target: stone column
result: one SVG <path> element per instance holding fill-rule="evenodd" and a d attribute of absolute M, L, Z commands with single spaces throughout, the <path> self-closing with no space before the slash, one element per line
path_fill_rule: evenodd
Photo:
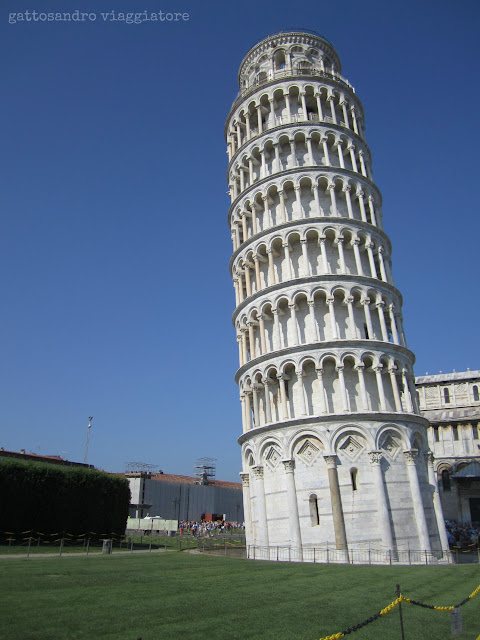
<path fill-rule="evenodd" d="M 246 424 L 245 402 L 245 396 L 242 392 L 240 395 L 241 408 L 242 424 L 242 433 L 244 433 L 247 431 Z"/>
<path fill-rule="evenodd" d="M 240 234 L 240 230 L 238 222 L 235 222 L 234 225 L 235 236 L 236 244 L 236 249 L 238 249 L 240 247 L 241 243 Z"/>
<path fill-rule="evenodd" d="M 247 110 L 247 112 L 245 114 L 246 135 L 247 142 L 248 141 L 249 141 L 251 137 L 250 119 L 250 115 Z"/>
<path fill-rule="evenodd" d="M 259 104 L 256 108 L 257 110 L 257 116 L 258 130 L 258 134 L 261 134 L 263 130 L 262 120 L 261 107 Z"/>
<path fill-rule="evenodd" d="M 270 381 L 267 377 L 262 381 L 264 385 L 264 395 L 265 409 L 266 423 L 268 424 L 272 423 L 272 419 L 270 399 L 270 393 L 269 391 Z"/>
<path fill-rule="evenodd" d="M 327 166 L 331 166 L 329 155 L 327 142 L 327 138 L 322 136 L 321 141 L 323 148 L 324 160 L 324 164 Z"/>
<path fill-rule="evenodd" d="M 243 281 L 242 273 L 237 271 L 237 275 L 238 287 L 239 301 L 241 304 L 244 300 Z"/>
<path fill-rule="evenodd" d="M 332 183 L 328 185 L 328 188 L 330 193 L 331 203 L 331 215 L 334 216 L 338 216 L 337 206 L 336 203 L 335 189 L 335 185 L 336 184 Z"/>
<path fill-rule="evenodd" d="M 378 277 L 375 265 L 373 254 L 373 243 L 370 242 L 366 244 L 367 254 L 368 256 L 371 273 L 371 277 L 374 278 L 378 279 Z"/>
<path fill-rule="evenodd" d="M 361 148 L 359 151 L 359 156 L 361 167 L 361 172 L 364 177 L 367 177 L 367 174 L 363 157 L 364 155 L 363 151 Z"/>
<path fill-rule="evenodd" d="M 294 137 L 290 143 L 292 158 L 292 167 L 297 167 L 296 146 L 295 140 Z"/>
<path fill-rule="evenodd" d="M 285 469 L 287 489 L 288 511 L 290 537 L 291 543 L 293 547 L 300 550 L 302 548 L 301 533 L 298 509 L 297 495 L 295 481 L 295 472 L 294 474 L 295 463 L 293 459 L 282 461 Z"/>
<path fill-rule="evenodd" d="M 395 314 L 395 315 L 401 343 L 402 346 L 407 347 L 404 330 L 403 327 L 402 316 L 399 312 Z"/>
<path fill-rule="evenodd" d="M 385 305 L 384 301 L 376 303 L 376 305 L 378 312 L 381 327 L 382 337 L 383 341 L 388 342 L 388 333 L 385 320 L 384 311 L 383 309 Z"/>
<path fill-rule="evenodd" d="M 302 108 L 303 114 L 303 120 L 306 121 L 308 120 L 308 116 L 305 97 L 305 93 L 303 90 L 300 94 Z"/>
<path fill-rule="evenodd" d="M 299 388 L 300 411 L 300 416 L 306 416 L 307 414 L 303 381 L 303 371 L 301 370 L 296 371 L 297 377 L 299 384 L 300 390 Z"/>
<path fill-rule="evenodd" d="M 278 192 L 280 204 L 281 216 L 282 223 L 285 223 L 287 220 L 285 205 L 285 198 L 283 190 L 279 190 Z"/>
<path fill-rule="evenodd" d="M 428 468 L 428 474 L 429 482 L 433 489 L 433 503 L 439 535 L 441 543 L 441 547 L 443 551 L 449 551 L 449 545 L 445 526 L 445 522 L 439 493 L 437 476 L 434 469 L 434 458 L 433 453 L 430 451 L 424 454 Z"/>
<path fill-rule="evenodd" d="M 233 281 L 234 285 L 235 299 L 235 306 L 238 306 L 240 302 L 239 296 L 239 292 L 238 285 L 239 287 L 238 278 L 234 278 Z"/>
<path fill-rule="evenodd" d="M 385 282 L 389 282 L 388 281 L 383 258 L 383 251 L 384 251 L 382 246 L 379 246 L 378 249 L 377 253 L 379 262 L 381 275 L 381 279 Z"/>
<path fill-rule="evenodd" d="M 253 160 L 251 156 L 248 160 L 249 182 L 248 186 L 250 186 L 253 184 L 254 180 L 253 165 Z"/>
<path fill-rule="evenodd" d="M 367 330 L 369 335 L 369 339 L 371 340 L 375 338 L 371 319 L 370 308 L 370 299 L 368 298 L 364 298 L 361 302 L 361 303 L 364 307 L 365 318 L 367 326 Z"/>
<path fill-rule="evenodd" d="M 257 294 L 261 289 L 261 285 L 260 264 L 259 258 L 257 253 L 253 257 L 254 262 L 255 282 L 256 286 L 256 290 Z"/>
<path fill-rule="evenodd" d="M 261 196 L 264 203 L 264 213 L 263 228 L 267 228 L 273 225 L 272 224 L 269 207 L 268 196 L 269 195 Z"/>
<path fill-rule="evenodd" d="M 267 169 L 265 152 L 262 148 L 262 150 L 260 150 L 261 160 L 261 171 L 260 169 L 261 174 L 260 174 L 262 179 L 263 178 L 267 177 L 268 173 Z"/>
<path fill-rule="evenodd" d="M 359 247 L 360 243 L 360 239 L 356 239 L 352 240 L 352 244 L 354 253 L 356 266 L 358 275 L 363 276 L 364 274 L 362 266 L 360 251 Z"/>
<path fill-rule="evenodd" d="M 294 189 L 295 193 L 295 197 L 298 211 L 299 218 L 303 218 L 305 217 L 303 208 L 301 202 L 301 189 L 300 185 L 295 185 Z"/>
<path fill-rule="evenodd" d="M 350 331 L 352 339 L 357 339 L 357 329 L 356 327 L 353 306 L 354 298 L 351 296 L 347 296 L 344 301 L 347 306 L 348 310 L 349 320 L 351 325 L 351 329 Z"/>
<path fill-rule="evenodd" d="M 380 530 L 382 543 L 385 550 L 393 550 L 394 547 L 392 531 L 390 521 L 390 517 L 387 500 L 386 490 L 381 466 L 382 452 L 378 451 L 370 451 L 369 455 L 374 481 L 377 502 L 378 522 Z"/>
<path fill-rule="evenodd" d="M 245 363 L 243 362 L 243 358 L 242 339 L 241 334 L 237 334 L 237 340 L 239 351 L 239 364 L 241 368 Z"/>
<path fill-rule="evenodd" d="M 277 378 L 279 381 L 280 395 L 282 412 L 283 416 L 283 420 L 289 420 L 288 405 L 286 391 L 285 378 L 285 374 L 277 374 Z"/>
<path fill-rule="evenodd" d="M 345 167 L 343 152 L 342 148 L 341 143 L 339 140 L 335 145 L 337 149 L 338 159 L 339 157 L 339 163 L 341 168 L 344 169 Z"/>
<path fill-rule="evenodd" d="M 250 321 L 247 324 L 249 337 L 250 355 L 250 360 L 252 360 L 257 357 L 256 356 L 255 344 L 254 333 L 254 322 Z"/>
<path fill-rule="evenodd" d="M 281 334 L 280 323 L 278 315 L 278 308 L 272 308 L 273 320 L 273 337 L 276 338 L 276 346 L 274 343 L 273 349 L 278 350 L 282 348 L 282 341 Z"/>
<path fill-rule="evenodd" d="M 320 408 L 321 414 L 327 414 L 327 409 L 325 397 L 325 393 L 323 379 L 323 369 L 317 367 L 316 372 L 317 378 L 319 382 L 319 388 Z"/>
<path fill-rule="evenodd" d="M 251 211 L 252 225 L 253 235 L 257 234 L 258 233 L 258 229 L 256 211 L 256 205 L 252 202 L 250 206 L 251 207 Z"/>
<path fill-rule="evenodd" d="M 306 137 L 306 142 L 308 154 L 308 157 L 310 166 L 312 166 L 315 164 L 314 162 L 313 147 L 312 149 L 311 137 Z"/>
<path fill-rule="evenodd" d="M 357 190 L 356 194 L 359 204 L 361 215 L 361 217 L 362 221 L 367 222 L 367 220 L 364 202 L 363 198 L 364 194 L 365 193 L 361 190 Z"/>
<path fill-rule="evenodd" d="M 246 329 L 247 328 L 243 327 L 241 329 L 242 349 L 243 362 L 244 364 L 248 362 L 247 341 L 246 333 Z"/>
<path fill-rule="evenodd" d="M 298 329 L 296 315 L 296 308 L 295 303 L 291 303 L 287 306 L 289 306 L 290 314 L 293 327 L 293 340 L 294 346 L 297 346 L 299 343 Z"/>
<path fill-rule="evenodd" d="M 255 426 L 257 429 L 260 425 L 261 427 L 260 420 L 259 404 L 258 397 L 258 385 L 254 383 L 252 386 L 253 405 L 254 417 Z"/>
<path fill-rule="evenodd" d="M 315 303 L 312 299 L 312 301 L 308 301 L 309 313 L 311 319 L 311 323 L 313 331 L 314 339 L 319 342 L 320 338 L 319 331 L 315 316 Z"/>
<path fill-rule="evenodd" d="M 352 186 L 348 185 L 342 189 L 345 194 L 345 196 L 349 218 L 353 219 L 354 217 L 352 206 L 350 193 L 351 191 L 351 187 Z"/>
<path fill-rule="evenodd" d="M 326 252 L 326 238 L 324 237 L 320 237 L 319 239 L 322 261 L 324 271 L 325 275 L 329 273 L 329 269 L 327 257 Z"/>
<path fill-rule="evenodd" d="M 249 298 L 252 294 L 250 275 L 250 266 L 248 262 L 244 262 L 244 271 L 246 287 L 246 294 Z"/>
<path fill-rule="evenodd" d="M 266 343 L 265 328 L 265 320 L 264 316 L 261 314 L 256 316 L 259 322 L 260 339 L 261 343 L 261 355 L 264 355 L 267 351 Z"/>
<path fill-rule="evenodd" d="M 281 165 L 279 147 L 278 143 L 273 143 L 273 145 L 275 153 L 275 167 L 274 172 L 276 171 L 277 172 L 281 171 Z"/>
<path fill-rule="evenodd" d="M 329 310 L 329 315 L 331 324 L 332 334 L 332 339 L 336 340 L 337 338 L 338 340 L 338 335 L 336 325 L 336 321 L 334 307 L 334 297 L 331 297 L 326 300 Z"/>
<path fill-rule="evenodd" d="M 404 390 L 404 394 L 407 407 L 407 412 L 412 413 L 413 411 L 413 407 L 411 398 L 410 391 L 406 375 L 406 370 L 402 368 L 402 381 Z"/>
<path fill-rule="evenodd" d="M 349 412 L 348 402 L 345 383 L 344 374 L 344 365 L 340 365 L 335 368 L 337 369 L 340 386 L 342 401 L 344 412 Z"/>
<path fill-rule="evenodd" d="M 391 367 L 388 369 L 389 373 L 395 402 L 395 408 L 397 412 L 402 412 L 402 408 L 400 395 L 398 387 L 398 384 L 395 372 L 397 367 Z"/>
<path fill-rule="evenodd" d="M 376 375 L 376 379 L 379 397 L 380 405 L 380 410 L 385 411 L 387 410 L 386 404 L 386 400 L 383 383 L 382 374 L 383 364 L 378 366 L 374 367 L 374 370 Z"/>
<path fill-rule="evenodd" d="M 355 152 L 355 146 L 352 144 L 347 147 L 349 151 L 352 164 L 353 171 L 357 172 L 358 174 L 358 169 L 356 161 Z"/>
<path fill-rule="evenodd" d="M 364 412 L 365 411 L 369 411 L 368 400 L 364 376 L 364 364 L 360 364 L 355 367 L 357 371 L 358 375 L 359 382 L 362 402 Z"/>
<path fill-rule="evenodd" d="M 328 471 L 328 475 L 333 519 L 336 547 L 339 550 L 343 550 L 347 551 L 347 542 L 343 510 L 340 489 L 336 465 L 337 455 L 325 455 L 324 458 Z"/>
<path fill-rule="evenodd" d="M 368 197 L 368 202 L 370 214 L 371 215 L 372 223 L 373 224 L 376 226 L 377 226 L 376 216 L 375 213 L 373 201 L 373 197 L 371 196 Z"/>
<path fill-rule="evenodd" d="M 239 169 L 240 188 L 240 192 L 243 192 L 245 188 L 245 181 L 244 170 L 243 166 L 240 166 Z M 247 238 L 244 238 L 244 242 L 246 239 Z"/>
<path fill-rule="evenodd" d="M 244 508 L 245 526 L 245 533 L 246 537 L 247 545 L 253 542 L 253 535 L 251 506 L 250 491 L 250 478 L 248 473 L 239 473 L 242 481 L 242 487 Z"/>
<path fill-rule="evenodd" d="M 337 241 L 337 247 L 339 256 L 340 268 L 340 272 L 343 274 L 347 273 L 346 272 L 346 268 L 344 255 L 343 248 L 343 238 L 337 238 L 336 243 Z"/>
<path fill-rule="evenodd" d="M 346 127 L 350 128 L 349 125 L 349 121 L 346 107 L 346 103 L 345 99 L 342 99 L 340 106 L 342 107 L 342 111 L 344 119 L 344 123 Z"/>
<path fill-rule="evenodd" d="M 290 123 L 291 121 L 291 114 L 290 99 L 288 91 L 287 93 L 284 93 L 285 103 L 286 103 L 287 115 L 287 122 Z"/>
<path fill-rule="evenodd" d="M 421 550 L 431 551 L 428 529 L 417 471 L 416 464 L 416 460 L 418 456 L 418 452 L 415 448 L 404 452 L 408 477 L 412 498 L 415 518 Z"/>
<path fill-rule="evenodd" d="M 316 210 L 317 210 L 317 215 L 320 216 L 322 215 L 322 210 L 320 204 L 318 190 L 318 184 L 314 183 L 312 187 L 312 193 L 314 198 Z"/>
<path fill-rule="evenodd" d="M 284 255 L 286 270 L 286 276 L 288 280 L 292 280 L 291 266 L 289 252 L 289 246 L 288 242 L 284 242 L 283 245 L 284 251 Z"/>
<path fill-rule="evenodd" d="M 393 337 L 394 342 L 397 346 L 398 345 L 400 344 L 397 330 L 395 317 L 394 312 L 394 306 L 392 303 L 388 308 L 390 320 L 391 329 Z"/>
<path fill-rule="evenodd" d="M 316 96 L 317 108 L 319 121 L 323 121 L 324 120 L 321 102 L 321 97 L 319 93 L 317 93 Z"/>
<path fill-rule="evenodd" d="M 276 284 L 275 272 L 274 266 L 273 255 L 273 251 L 272 247 L 267 249 L 268 261 L 269 265 L 268 270 L 269 279 L 268 286 L 271 286 Z"/>
<path fill-rule="evenodd" d="M 350 109 L 350 111 L 352 118 L 353 127 L 354 131 L 357 135 L 359 134 L 357 122 L 356 117 L 356 113 L 355 108 L 353 105 Z"/>
<path fill-rule="evenodd" d="M 258 527 L 255 543 L 261 546 L 269 546 L 268 525 L 266 507 L 264 484 L 264 470 L 263 466 L 255 466 L 251 468 L 255 477 L 255 491 L 256 497 L 255 510 Z"/>
<path fill-rule="evenodd" d="M 251 391 L 249 390 L 245 390 L 245 430 L 249 432 L 252 428 L 251 415 L 251 403 L 250 399 Z"/>
<path fill-rule="evenodd" d="M 301 239 L 300 243 L 301 243 L 303 261 L 304 263 L 304 276 L 311 276 L 310 267 L 308 256 L 308 249 L 307 240 L 305 239 Z"/>
<path fill-rule="evenodd" d="M 330 102 L 330 105 L 332 121 L 335 124 L 337 124 L 336 112 L 335 109 L 334 101 L 334 97 L 335 96 L 331 95 L 326 99 Z"/>

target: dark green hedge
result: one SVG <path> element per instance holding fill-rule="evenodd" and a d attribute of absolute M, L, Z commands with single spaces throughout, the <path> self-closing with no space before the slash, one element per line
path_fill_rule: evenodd
<path fill-rule="evenodd" d="M 19 533 L 30 530 L 46 534 L 53 533 L 66 533 L 76 535 L 93 532 L 99 535 L 110 534 L 122 535 L 125 531 L 130 499 L 129 482 L 124 478 L 91 469 L 61 466 L 53 464 L 0 458 L 0 531 Z"/>

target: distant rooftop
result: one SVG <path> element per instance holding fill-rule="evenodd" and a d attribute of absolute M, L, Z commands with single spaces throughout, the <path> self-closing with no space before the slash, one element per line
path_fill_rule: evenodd
<path fill-rule="evenodd" d="M 162 482 L 180 484 L 199 485 L 198 478 L 182 475 L 166 474 L 161 471 L 157 473 L 151 473 L 131 472 L 114 474 L 116 475 L 128 477 L 133 477 L 142 475 L 146 475 L 152 480 Z M 216 480 L 209 481 L 207 486 L 227 488 L 237 490 L 242 489 L 242 483 Z"/>
<path fill-rule="evenodd" d="M 480 370 L 474 370 L 474 371 L 443 373 L 432 375 L 417 376 L 415 381 L 417 385 L 426 384 L 433 384 L 446 382 L 450 382 L 462 380 L 480 379 Z"/>
<path fill-rule="evenodd" d="M 13 458 L 39 462 L 46 462 L 69 466 L 80 466 L 89 468 L 93 468 L 93 466 L 84 463 L 74 462 L 64 459 L 59 456 L 39 455 L 32 452 L 26 453 L 25 449 L 21 449 L 19 452 L 11 451 L 7 451 L 2 447 L 0 447 L 0 458 Z"/>

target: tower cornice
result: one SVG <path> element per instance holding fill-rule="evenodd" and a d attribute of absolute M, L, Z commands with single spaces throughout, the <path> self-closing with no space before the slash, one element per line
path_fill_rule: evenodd
<path fill-rule="evenodd" d="M 409 413 L 383 412 L 361 412 L 357 413 L 351 412 L 352 413 L 330 414 L 318 416 L 309 416 L 281 421 L 276 422 L 249 430 L 240 436 L 237 441 L 241 446 L 254 436 L 259 436 L 282 429 L 307 427 L 311 425 L 336 425 L 340 423 L 352 425 L 376 422 L 383 423 L 407 423 L 417 425 L 422 428 L 428 428 L 428 421 L 420 415 Z"/>
<path fill-rule="evenodd" d="M 250 296 L 237 306 L 232 316 L 232 324 L 235 325 L 236 320 L 246 308 L 256 301 L 277 291 L 283 291 L 287 288 L 300 286 L 305 284 L 340 283 L 351 283 L 353 285 L 365 284 L 366 286 L 384 289 L 396 296 L 402 305 L 403 301 L 402 295 L 398 289 L 389 283 L 373 278 L 365 276 L 353 276 L 349 274 L 325 274 L 318 276 L 311 276 L 296 278 L 269 286 Z"/>
<path fill-rule="evenodd" d="M 408 359 L 412 364 L 415 362 L 415 357 L 412 351 L 405 347 L 391 343 L 377 340 L 351 339 L 340 340 L 336 339 L 331 341 L 305 344 L 271 351 L 248 362 L 238 369 L 235 375 L 235 381 L 238 384 L 242 376 L 250 370 L 248 369 L 254 369 L 263 363 L 287 356 L 292 356 L 304 353 L 306 357 L 323 352 L 330 354 L 337 351 L 343 351 L 347 348 L 349 352 L 360 350 L 384 355 L 389 351 L 393 354 L 398 355 L 402 355 Z"/>

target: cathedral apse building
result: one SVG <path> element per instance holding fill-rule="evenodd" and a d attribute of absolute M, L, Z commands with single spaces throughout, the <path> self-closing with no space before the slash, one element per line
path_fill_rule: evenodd
<path fill-rule="evenodd" d="M 239 351 L 239 368 L 235 376 L 240 390 L 243 430 L 240 437 L 247 544 L 257 555 L 285 545 L 300 559 L 307 548 L 329 546 L 348 558 L 348 550 L 374 547 L 392 554 L 407 548 L 440 553 L 448 547 L 433 461 L 427 438 L 427 420 L 420 415 L 413 372 L 414 354 L 408 349 L 402 322 L 402 297 L 393 280 L 390 241 L 383 228 L 382 197 L 373 179 L 371 155 L 365 139 L 363 108 L 350 82 L 341 75 L 341 62 L 334 48 L 325 38 L 310 32 L 281 32 L 257 43 L 242 61 L 238 76 L 240 89 L 226 121 L 225 133 L 228 151 L 228 180 L 231 202 L 228 218 L 233 245 L 230 267 L 235 289 L 236 307 L 233 316 Z"/>

